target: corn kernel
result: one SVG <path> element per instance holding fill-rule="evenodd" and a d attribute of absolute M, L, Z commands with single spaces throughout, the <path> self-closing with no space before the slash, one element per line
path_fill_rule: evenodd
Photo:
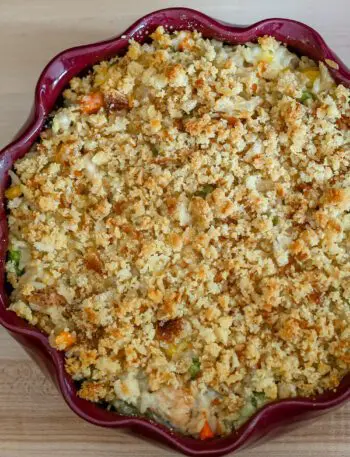
<path fill-rule="evenodd" d="M 175 355 L 176 351 L 176 346 L 178 346 L 174 344 L 170 344 L 165 350 L 166 355 L 170 358 L 171 358 Z"/>
<path fill-rule="evenodd" d="M 7 199 L 11 200 L 22 195 L 22 190 L 20 185 L 16 185 L 9 188 L 5 191 L 5 195 Z"/>
<path fill-rule="evenodd" d="M 274 57 L 272 52 L 270 51 L 263 51 L 261 57 L 260 61 L 268 63 L 270 63 L 272 62 Z"/>
<path fill-rule="evenodd" d="M 187 340 L 183 340 L 177 344 L 169 344 L 165 350 L 166 355 L 170 358 L 173 358 L 175 355 L 180 354 L 185 351 L 188 347 L 189 346 L 189 342 Z"/>
<path fill-rule="evenodd" d="M 310 83 L 314 83 L 316 79 L 320 76 L 320 73 L 318 69 L 314 68 L 306 68 L 300 71 L 309 79 Z"/>

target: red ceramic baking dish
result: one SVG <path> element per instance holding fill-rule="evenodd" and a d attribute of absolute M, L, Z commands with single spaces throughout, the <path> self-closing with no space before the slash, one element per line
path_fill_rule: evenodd
<path fill-rule="evenodd" d="M 7 228 L 5 207 L 3 197 L 8 181 L 8 172 L 15 160 L 23 156 L 35 142 L 46 121 L 47 116 L 55 106 L 62 91 L 72 77 L 80 73 L 97 62 L 125 52 L 131 38 L 143 43 L 158 25 L 163 25 L 167 31 L 187 29 L 200 31 L 205 37 L 218 39 L 232 44 L 254 41 L 260 36 L 268 34 L 285 43 L 298 53 L 326 63 L 337 82 L 350 86 L 350 71 L 330 49 L 316 31 L 304 24 L 286 19 L 268 19 L 246 27 L 233 26 L 219 22 L 199 12 L 184 8 L 171 8 L 152 13 L 140 19 L 120 36 L 100 43 L 82 46 L 66 50 L 54 58 L 43 71 L 36 86 L 34 106 L 30 117 L 13 142 L 2 150 L 0 156 L 0 322 L 53 380 L 58 387 L 70 408 L 82 418 L 93 424 L 113 428 L 127 427 L 139 434 L 164 442 L 187 455 L 196 456 L 220 456 L 247 446 L 290 426 L 295 422 L 314 417 L 342 404 L 350 398 L 350 375 L 346 376 L 336 391 L 328 392 L 316 398 L 298 398 L 271 403 L 258 412 L 244 425 L 237 431 L 226 437 L 204 442 L 180 435 L 156 423 L 140 418 L 120 416 L 78 397 L 74 383 L 64 368 L 64 354 L 51 348 L 46 336 L 7 309 L 8 300 L 4 270 L 7 244 Z"/>

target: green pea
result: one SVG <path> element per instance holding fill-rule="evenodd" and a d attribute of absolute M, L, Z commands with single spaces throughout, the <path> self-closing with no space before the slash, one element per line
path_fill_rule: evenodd
<path fill-rule="evenodd" d="M 309 100 L 313 100 L 314 98 L 314 96 L 311 92 L 307 91 L 303 91 L 302 94 L 301 99 L 300 97 L 299 102 L 304 104 Z"/>

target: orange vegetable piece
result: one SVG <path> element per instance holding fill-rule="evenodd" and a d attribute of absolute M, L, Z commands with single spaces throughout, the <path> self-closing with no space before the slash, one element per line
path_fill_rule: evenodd
<path fill-rule="evenodd" d="M 57 335 L 55 339 L 55 344 L 58 350 L 64 350 L 68 348 L 74 344 L 76 340 L 76 337 L 72 334 L 67 331 L 63 331 Z"/>
<path fill-rule="evenodd" d="M 21 194 L 22 196 L 22 190 L 20 185 L 16 185 L 9 188 L 5 191 L 5 194 L 6 198 L 10 200 L 20 196 Z"/>
<path fill-rule="evenodd" d="M 203 440 L 209 439 L 214 437 L 214 434 L 208 422 L 209 421 L 205 421 L 204 425 L 200 433 L 200 439 Z"/>
<path fill-rule="evenodd" d="M 87 114 L 93 114 L 98 112 L 103 105 L 104 107 L 104 97 L 102 93 L 100 92 L 93 92 L 89 94 L 84 96 L 83 95 L 81 102 L 80 101 L 82 111 Z"/>

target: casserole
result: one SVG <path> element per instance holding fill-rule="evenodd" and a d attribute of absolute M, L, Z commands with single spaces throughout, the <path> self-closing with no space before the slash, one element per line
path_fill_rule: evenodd
<path fill-rule="evenodd" d="M 198 22 L 199 23 L 194 23 L 193 20 L 197 17 L 195 13 L 194 12 L 192 18 L 192 22 L 190 22 L 184 10 L 176 10 L 179 15 L 180 15 L 180 19 L 183 21 L 182 24 L 183 28 L 187 29 L 192 27 L 196 29 L 201 30 L 206 36 L 210 36 L 202 29 L 204 25 Z M 337 59 L 332 55 L 327 53 L 326 61 L 331 67 L 335 72 L 335 76 L 336 78 L 338 75 L 338 80 L 342 78 L 345 75 L 342 75 L 342 64 L 337 62 L 333 59 Z M 84 66 L 80 66 L 82 67 L 75 67 L 74 69 L 70 68 L 65 75 L 63 79 L 58 79 L 58 84 L 53 86 L 53 90 L 57 96 L 59 89 L 60 89 L 59 84 L 66 85 L 64 84 L 68 81 L 66 80 L 69 79 L 75 74 L 81 70 L 82 70 Z M 220 440 L 220 444 L 224 445 L 226 441 L 226 439 L 223 439 L 219 440 L 215 440 L 211 442 L 206 444 L 204 448 L 205 449 L 209 451 L 212 447 L 215 454 L 219 455 L 219 453 L 224 451 L 223 447 L 221 450 L 217 448 L 215 450 L 215 446 Z M 49 94 L 50 92 L 49 88 L 44 85 L 40 87 L 38 88 L 42 90 L 39 94 L 39 97 L 42 97 L 40 105 L 37 105 L 37 108 L 42 108 L 45 104 L 45 95 Z M 269 415 L 267 414 L 273 410 L 272 406 L 276 409 L 275 414 L 276 412 L 280 406 L 276 404 L 276 405 L 271 405 L 267 407 L 255 416 L 255 420 L 258 421 L 261 413 L 265 419 Z M 236 433 L 235 436 L 235 443 L 236 447 L 240 442 L 240 438 L 242 432 L 244 436 L 244 430 L 247 430 L 248 425 L 253 423 L 254 419 Z M 93 54 L 93 58 L 97 60 L 100 60 L 101 58 L 105 58 L 111 55 L 107 53 L 109 52 L 113 53 L 112 52 L 111 48 L 108 48 L 105 43 L 105 47 L 104 50 L 108 49 L 106 50 L 108 51 L 104 54 L 102 53 L 97 55 L 96 53 Z M 130 419 L 130 424 L 137 427 L 140 423 L 144 423 L 145 422 L 138 420 L 140 419 Z M 213 35 L 218 38 L 225 39 L 226 41 L 230 41 L 228 38 L 223 35 L 223 30 L 221 30 L 221 35 Z M 11 154 L 12 153 L 14 154 L 16 143 L 10 147 L 7 151 L 7 153 Z M 52 106 L 47 105 L 46 110 L 41 114 L 47 114 L 51 111 L 52 107 Z M 168 432 L 161 436 L 166 436 L 170 433 L 168 436 L 172 436 L 173 437 L 175 442 L 177 442 L 175 435 L 170 432 Z M 135 34 L 137 35 L 129 35 L 130 37 L 133 36 L 137 39 L 144 37 L 145 37 L 145 35 L 141 35 Z M 246 37 L 242 38 L 242 41 L 246 41 L 251 39 L 253 37 L 249 36 L 251 37 L 246 36 Z M 76 61 L 78 61 L 77 54 L 74 54 L 74 52 L 78 52 L 77 49 L 72 51 Z M 9 161 L 5 163 L 5 160 L 4 163 L 4 172 L 5 170 L 6 165 L 12 165 Z M 318 400 L 313 404 L 313 410 L 317 409 L 317 401 L 321 400 Z M 160 430 L 162 429 L 158 427 L 151 427 L 153 431 Z M 149 19 L 152 17 L 156 22 L 156 16 L 155 16 L 152 15 L 147 18 Z M 292 403 L 290 402 L 285 402 L 284 405 L 286 407 Z M 9 156 L 4 154 L 4 159 L 9 159 L 10 157 Z M 177 438 L 181 441 L 185 440 L 189 440 L 190 439 L 181 438 Z M 261 33 L 264 34 L 268 31 L 266 30 L 262 30 L 261 28 Z M 325 405 L 324 400 L 323 396 L 323 402 L 321 401 L 321 404 L 323 407 Z M 67 377 L 61 371 L 60 375 L 64 377 Z M 144 426 L 146 429 L 150 428 L 149 424 Z M 12 161 L 14 159 L 19 157 L 17 155 L 17 157 L 11 156 Z M 311 400 L 307 400 L 306 403 L 310 405 Z M 190 449 L 184 449 L 188 452 L 192 452 L 192 450 Z M 135 30 L 139 31 L 139 28 L 137 28 L 140 24 L 137 25 Z M 311 53 L 309 53 L 307 54 L 313 57 L 315 56 Z M 47 94 L 44 93 L 42 89 L 44 89 L 44 91 L 48 90 Z M 42 126 L 39 124 L 41 123 L 37 124 L 38 129 Z M 33 133 L 33 131 L 29 132 L 27 130 L 26 134 L 31 133 Z M 283 39 L 283 41 L 287 41 L 288 43 L 288 39 Z M 27 149 L 20 152 L 25 153 Z M 113 52 L 114 54 L 116 50 L 114 47 Z M 32 136 L 31 139 L 35 140 L 34 136 Z M 303 49 L 301 53 L 306 53 Z M 90 61 L 89 63 L 90 65 L 94 62 Z M 124 421 L 122 420 L 118 423 L 120 424 Z M 231 440 L 234 435 L 230 435 Z M 175 13 L 173 9 L 171 14 Z M 277 38 L 279 38 L 277 32 L 276 33 Z M 167 13 L 158 13 L 161 14 L 169 14 Z M 130 29 L 126 34 L 130 33 Z M 196 443 L 195 447 L 199 447 Z M 127 41 L 124 44 L 126 47 Z M 299 405 L 298 400 L 294 401 L 298 403 Z M 156 23 L 154 23 L 154 25 L 159 25 Z M 50 67 L 46 70 L 49 71 Z M 340 392 L 342 388 L 343 387 L 340 387 Z M 118 44 L 121 44 L 120 40 Z M 291 40 L 290 42 L 292 44 L 293 44 Z M 58 354 L 55 354 L 55 358 L 56 356 Z M 93 49 L 96 51 L 96 48 Z M 21 138 L 18 141 L 20 142 Z M 25 146 L 29 146 L 28 144 Z M 51 349 L 51 353 L 53 352 Z M 232 450 L 234 447 L 233 445 Z M 199 18 L 201 17 L 200 15 Z M 35 129 L 35 124 L 34 127 Z M 22 139 L 23 141 L 23 136 Z M 243 37 L 243 33 L 242 36 Z M 39 85 L 40 86 L 40 82 Z"/>

